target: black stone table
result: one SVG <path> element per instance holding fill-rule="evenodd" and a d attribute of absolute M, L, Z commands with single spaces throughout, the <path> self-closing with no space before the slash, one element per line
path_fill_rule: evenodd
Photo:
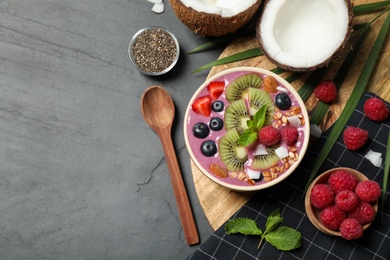
<path fill-rule="evenodd" d="M 192 74 L 193 70 L 217 58 L 224 47 L 195 55 L 184 54 L 208 40 L 193 33 L 174 16 L 167 0 L 164 14 L 155 14 L 151 10 L 153 4 L 145 0 L 73 0 L 0 1 L 0 212 L 0 259 L 183 259 L 196 250 L 197 246 L 188 246 L 185 242 L 164 156 L 158 137 L 143 120 L 140 109 L 140 96 L 149 85 L 162 85 L 171 95 L 176 106 L 176 118 L 172 134 L 202 242 L 206 240 L 213 232 L 200 206 L 193 186 L 189 156 L 185 147 L 182 127 L 185 109 L 193 93 L 207 76 L 208 71 Z M 175 34 L 181 44 L 181 55 L 177 66 L 167 75 L 156 77 L 142 75 L 131 64 L 127 52 L 130 39 L 139 29 L 151 26 L 162 26 Z"/>

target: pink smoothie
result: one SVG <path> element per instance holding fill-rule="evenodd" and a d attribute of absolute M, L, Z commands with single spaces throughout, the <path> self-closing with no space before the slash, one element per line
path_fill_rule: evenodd
<path fill-rule="evenodd" d="M 200 148 L 202 143 L 207 140 L 213 140 L 218 145 L 218 141 L 226 132 L 225 128 L 219 131 L 214 131 L 210 129 L 209 135 L 203 139 L 195 137 L 192 130 L 195 124 L 199 122 L 202 122 L 208 125 L 211 118 L 216 117 L 224 118 L 224 112 L 230 103 L 226 100 L 224 92 L 218 99 L 224 103 L 224 110 L 220 112 L 211 111 L 211 115 L 209 117 L 195 113 L 190 107 L 187 119 L 188 120 L 187 133 L 186 133 L 192 152 L 201 166 L 216 178 L 233 185 L 246 186 L 261 185 L 271 180 L 264 178 L 261 180 L 255 180 L 249 183 L 247 179 L 243 180 L 239 180 L 236 173 L 229 172 L 229 176 L 225 178 L 221 178 L 213 174 L 209 169 L 209 165 L 213 163 L 225 167 L 224 163 L 220 159 L 218 150 L 215 156 L 207 157 L 202 154 Z M 291 108 L 301 107 L 299 103 L 292 93 L 279 82 L 278 93 L 269 93 L 273 101 L 276 95 L 282 91 L 288 94 L 292 103 Z M 225 75 L 215 79 L 214 81 L 225 81 L 225 88 L 233 80 L 237 77 L 244 74 L 253 73 L 252 71 L 235 72 Z M 297 153 L 299 154 L 304 143 L 304 134 L 305 128 L 303 124 L 297 127 L 299 135 L 298 140 L 293 149 Z M 247 176 L 247 172 L 251 164 L 254 157 L 253 151 L 247 147 L 248 155 L 248 160 L 245 165 L 243 173 Z M 197 98 L 208 94 L 207 86 L 198 93 Z M 285 163 L 289 158 L 283 160 L 280 159 L 277 164 L 280 168 L 284 168 Z M 274 107 L 275 111 L 284 114 L 290 110 L 280 110 Z M 265 169 L 260 172 L 268 174 L 271 169 Z M 280 171 L 277 178 L 284 174 L 286 169 Z M 263 78 L 268 75 L 258 74 Z M 280 146 L 287 146 L 281 141 Z M 277 126 L 279 129 L 283 126 Z"/>

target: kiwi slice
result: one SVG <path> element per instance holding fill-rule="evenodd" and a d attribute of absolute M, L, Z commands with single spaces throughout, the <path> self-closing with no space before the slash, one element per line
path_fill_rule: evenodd
<path fill-rule="evenodd" d="M 229 171 L 241 171 L 244 169 L 244 165 L 247 160 L 247 153 L 246 148 L 238 144 L 239 134 L 235 128 L 231 130 L 226 132 L 224 136 L 219 140 L 219 151 L 220 157 L 222 161 L 225 165 Z"/>
<path fill-rule="evenodd" d="M 232 81 L 226 88 L 225 95 L 227 100 L 230 102 L 243 98 L 243 94 L 247 89 L 251 87 L 254 88 L 260 88 L 262 84 L 263 81 L 261 76 L 255 73 L 248 73 L 250 74 L 246 74 L 239 76 Z"/>
<path fill-rule="evenodd" d="M 224 118 L 225 128 L 228 131 L 232 129 L 236 129 L 240 135 L 244 130 L 244 129 L 248 129 L 247 122 L 247 121 L 251 119 L 250 115 L 249 115 L 245 101 L 242 99 L 238 99 L 240 100 L 235 101 L 226 107 Z"/>
<path fill-rule="evenodd" d="M 249 113 L 252 117 L 262 106 L 266 106 L 267 109 L 265 121 L 264 125 L 271 125 L 273 120 L 274 109 L 274 105 L 271 97 L 269 93 L 263 90 L 255 88 L 249 88 L 248 91 Z"/>
<path fill-rule="evenodd" d="M 275 149 L 273 148 L 266 148 L 268 154 L 262 155 L 256 155 L 253 160 L 251 167 L 253 169 L 257 170 L 261 170 L 269 168 L 274 165 L 274 163 L 278 161 L 279 159 L 278 155 L 275 153 Z"/>

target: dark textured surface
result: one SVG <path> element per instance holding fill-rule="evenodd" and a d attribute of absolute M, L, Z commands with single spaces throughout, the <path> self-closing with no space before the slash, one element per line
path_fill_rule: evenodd
<path fill-rule="evenodd" d="M 185 148 L 182 127 L 185 108 L 195 90 L 206 79 L 208 71 L 192 74 L 193 70 L 217 58 L 224 48 L 189 56 L 184 53 L 207 41 L 193 33 L 176 18 L 165 0 L 166 11 L 160 15 L 152 13 L 152 3 L 142 0 L 46 0 L 19 0 L 15 1 L 0 1 L 0 234 L 0 259 L 184 259 L 198 247 L 189 247 L 185 242 L 163 153 L 158 137 L 143 120 L 140 110 L 140 96 L 149 85 L 161 84 L 171 95 L 176 105 L 176 118 L 172 134 L 202 242 L 212 234 L 212 230 L 203 213 L 194 190 L 188 153 Z M 127 51 L 130 39 L 139 29 L 150 26 L 162 26 L 175 34 L 181 45 L 181 55 L 178 65 L 166 76 L 150 77 L 140 74 L 131 64 Z"/>
<path fill-rule="evenodd" d="M 259 237 L 255 237 L 239 235 L 227 235 L 223 225 L 192 255 L 187 259 L 241 259 L 315 259 L 338 259 L 385 260 L 390 259 L 390 240 L 389 236 L 390 228 L 390 204 L 388 187 L 384 207 L 380 206 L 375 220 L 360 239 L 349 241 L 340 238 L 327 235 L 319 231 L 312 225 L 305 212 L 304 199 L 304 191 L 308 176 L 314 161 L 325 142 L 329 133 L 329 130 L 309 149 L 302 162 L 292 175 L 283 182 L 271 188 L 260 192 L 235 214 L 231 218 L 246 217 L 256 220 L 259 227 L 263 232 L 268 215 L 279 208 L 283 220 L 283 224 L 299 231 L 302 235 L 302 246 L 290 252 L 278 251 L 268 243 L 264 243 L 262 247 L 258 250 Z M 363 147 L 355 152 L 346 149 L 341 136 L 337 141 L 319 172 L 323 172 L 336 167 L 347 167 L 355 169 L 363 173 L 370 179 L 377 181 L 382 186 L 384 169 L 384 160 L 381 167 L 376 167 L 363 157 L 370 150 L 382 153 L 384 159 L 390 126 L 390 117 L 383 123 L 373 122 L 363 115 L 363 102 L 374 95 L 368 92 L 361 100 L 346 126 L 360 127 L 369 131 L 369 139 Z M 382 204 L 381 198 L 378 205 Z"/>

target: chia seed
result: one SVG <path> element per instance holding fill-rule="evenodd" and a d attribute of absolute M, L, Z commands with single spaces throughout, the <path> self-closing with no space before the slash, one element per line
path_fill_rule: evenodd
<path fill-rule="evenodd" d="M 163 71 L 166 69 L 175 61 L 177 53 L 177 48 L 176 43 L 174 39 L 169 33 L 164 30 L 160 28 L 154 28 L 146 30 L 138 35 L 133 44 L 132 53 L 134 61 L 139 67 L 142 70 L 149 73 L 154 73 Z"/>

